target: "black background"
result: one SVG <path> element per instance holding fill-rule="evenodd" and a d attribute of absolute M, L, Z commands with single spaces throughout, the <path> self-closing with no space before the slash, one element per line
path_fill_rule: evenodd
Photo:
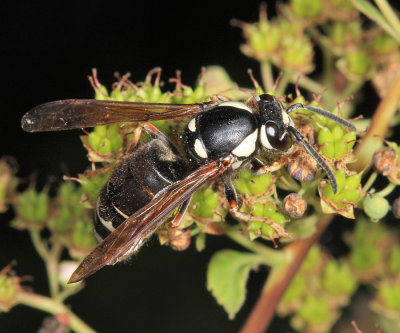
<path fill-rule="evenodd" d="M 228 69 L 233 79 L 243 85 L 252 86 L 247 74 L 247 68 L 254 68 L 257 77 L 259 65 L 240 53 L 241 31 L 229 25 L 231 17 L 250 22 L 258 20 L 259 1 L 234 1 L 214 2 L 196 1 L 176 2 L 132 1 L 124 3 L 116 1 L 70 1 L 66 2 L 48 1 L 22 1 L 1 4 L 1 58 L 0 83 L 1 87 L 0 156 L 7 154 L 15 157 L 19 164 L 19 176 L 25 178 L 36 171 L 38 185 L 43 186 L 49 174 L 59 179 L 68 171 L 72 176 L 82 172 L 87 166 L 86 154 L 79 140 L 80 131 L 32 134 L 24 133 L 20 128 L 20 117 L 32 107 L 47 101 L 69 98 L 90 98 L 94 94 L 87 78 L 94 66 L 98 69 L 100 81 L 109 87 L 114 80 L 114 72 L 131 72 L 133 81 L 143 80 L 147 72 L 155 66 L 162 66 L 164 80 L 175 75 L 176 68 L 182 70 L 183 82 L 193 86 L 202 65 L 221 65 Z M 189 250 L 179 253 L 159 245 L 156 240 L 151 240 L 129 264 L 104 269 L 88 280 L 86 288 L 82 292 L 68 300 L 74 312 L 99 332 L 237 332 L 254 304 L 267 272 L 264 268 L 250 276 L 247 302 L 235 320 L 228 320 L 227 315 L 206 290 L 206 268 L 211 255 L 218 249 L 239 247 L 223 237 L 208 237 L 206 250 L 198 254 L 192 245 Z M 9 212 L 1 217 L 0 268 L 15 258 L 17 275 L 31 275 L 35 279 L 29 284 L 36 292 L 47 293 L 47 283 L 43 265 L 32 247 L 28 234 L 7 227 L 7 222 L 13 215 Z M 9 313 L 0 315 L 0 332 L 32 332 L 39 329 L 44 313 L 18 305 Z M 276 320 L 270 331 L 286 331 L 280 320 Z M 270 11 L 275 12 L 274 1 L 267 1 Z"/>

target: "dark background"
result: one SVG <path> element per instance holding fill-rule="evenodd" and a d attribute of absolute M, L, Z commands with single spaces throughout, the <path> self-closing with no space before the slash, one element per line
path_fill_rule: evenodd
<path fill-rule="evenodd" d="M 203 65 L 221 65 L 227 68 L 235 81 L 251 87 L 247 72 L 248 67 L 258 71 L 258 64 L 242 55 L 239 50 L 239 44 L 242 40 L 240 29 L 231 27 L 229 22 L 232 17 L 251 22 L 258 19 L 259 1 L 218 2 L 190 1 L 183 3 L 175 1 L 131 1 L 123 4 L 116 1 L 70 1 L 62 3 L 55 1 L 22 1 L 1 5 L 1 33 L 0 53 L 3 60 L 0 72 L 1 95 L 2 99 L 0 129 L 0 156 L 10 155 L 15 157 L 19 165 L 19 177 L 26 178 L 35 171 L 39 189 L 51 174 L 60 180 L 67 170 L 73 176 L 87 168 L 86 153 L 79 140 L 80 131 L 28 134 L 20 130 L 20 117 L 33 106 L 47 101 L 69 98 L 91 98 L 94 92 L 87 79 L 93 67 L 98 68 L 100 81 L 109 87 L 114 80 L 114 72 L 131 72 L 133 81 L 143 80 L 148 71 L 157 65 L 163 67 L 163 80 L 174 76 L 176 69 L 181 69 L 184 83 L 193 85 Z M 239 247 L 223 237 L 208 237 L 206 250 L 198 254 L 192 245 L 189 250 L 180 253 L 159 245 L 154 238 L 130 263 L 103 270 L 87 281 L 87 286 L 82 292 L 68 300 L 74 312 L 99 332 L 234 332 L 238 330 L 251 310 L 267 273 L 265 269 L 251 275 L 248 298 L 245 307 L 233 321 L 228 319 L 227 315 L 206 289 L 206 268 L 211 255 L 218 249 Z M 47 294 L 47 281 L 43 265 L 33 248 L 26 232 L 19 232 L 6 226 L 12 216 L 12 211 L 0 216 L 0 268 L 16 259 L 15 269 L 20 276 L 33 275 L 33 282 L 26 283 L 39 293 Z M 0 332 L 37 332 L 46 313 L 23 306 L 17 306 L 9 313 L 0 315 Z M 274 12 L 273 1 L 269 8 Z"/>
<path fill-rule="evenodd" d="M 247 73 L 247 68 L 253 68 L 258 79 L 258 64 L 240 53 L 239 44 L 243 41 L 240 29 L 229 26 L 230 19 L 235 18 L 250 22 L 258 20 L 259 1 L 233 1 L 215 2 L 195 1 L 177 2 L 131 1 L 123 4 L 117 1 L 70 1 L 62 3 L 55 1 L 20 1 L 20 3 L 0 3 L 0 55 L 3 60 L 0 68 L 1 108 L 0 133 L 1 137 L 0 156 L 13 155 L 19 163 L 19 177 L 26 178 L 35 171 L 39 189 L 51 174 L 59 181 L 66 172 L 75 175 L 87 168 L 86 153 L 79 140 L 80 131 L 28 134 L 20 130 L 20 117 L 35 105 L 53 100 L 69 98 L 92 98 L 93 92 L 87 78 L 94 66 L 98 69 L 100 81 L 108 87 L 114 82 L 114 72 L 131 72 L 133 81 L 143 80 L 147 72 L 156 66 L 162 66 L 164 80 L 174 76 L 176 68 L 182 70 L 183 82 L 193 86 L 202 65 L 221 65 L 228 69 L 233 79 L 243 85 L 251 86 Z M 154 238 L 127 264 L 104 269 L 88 280 L 85 290 L 67 300 L 74 312 L 99 332 L 237 332 L 250 312 L 267 274 L 266 268 L 251 274 L 248 286 L 248 299 L 235 320 L 228 320 L 227 315 L 206 290 L 206 268 L 212 253 L 223 248 L 239 248 L 224 237 L 211 237 L 207 238 L 207 248 L 199 254 L 192 245 L 186 252 L 175 252 L 169 248 L 160 246 Z M 47 294 L 47 282 L 43 265 L 33 248 L 27 233 L 15 231 L 6 225 L 12 217 L 12 211 L 0 216 L 0 269 L 15 259 L 17 263 L 14 267 L 19 276 L 31 275 L 34 280 L 27 284 L 40 293 Z M 46 314 L 30 308 L 18 306 L 9 313 L 0 315 L 0 333 L 37 331 Z M 289 330 L 283 321 L 276 319 L 270 332 L 281 332 Z M 270 13 L 275 13 L 274 1 L 267 1 Z"/>

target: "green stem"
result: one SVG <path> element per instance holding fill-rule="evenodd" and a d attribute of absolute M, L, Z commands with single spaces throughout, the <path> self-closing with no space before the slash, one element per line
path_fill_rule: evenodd
<path fill-rule="evenodd" d="M 356 82 L 352 81 L 350 81 L 347 85 L 345 89 L 342 93 L 340 98 L 343 100 L 351 96 L 353 96 L 360 90 L 362 86 L 365 82 L 361 81 Z"/>
<path fill-rule="evenodd" d="M 40 236 L 40 231 L 38 230 L 30 229 L 29 231 L 32 242 L 34 246 L 34 247 L 44 262 L 46 262 L 50 256 L 48 247 L 45 244 L 42 240 Z"/>
<path fill-rule="evenodd" d="M 276 267 L 287 261 L 287 256 L 284 252 L 279 250 L 275 250 L 263 245 L 259 242 L 250 240 L 248 237 L 244 236 L 241 232 L 237 231 L 229 231 L 225 234 L 239 244 L 244 247 L 251 251 L 260 255 L 264 258 L 264 262 L 269 266 Z"/>
<path fill-rule="evenodd" d="M 334 58 L 332 52 L 327 48 L 320 44 L 323 54 L 323 82 L 324 86 L 330 88 L 324 92 L 323 98 L 326 105 L 330 109 L 335 107 L 335 96 L 334 83 L 333 68 L 334 70 L 333 60 Z"/>
<path fill-rule="evenodd" d="M 262 80 L 264 89 L 266 92 L 274 90 L 273 89 L 274 85 L 274 81 L 273 76 L 271 63 L 267 60 L 265 60 L 260 62 Z"/>
<path fill-rule="evenodd" d="M 391 193 L 397 186 L 397 185 L 393 183 L 389 183 L 384 189 L 376 193 L 376 195 L 381 195 L 379 196 L 385 197 Z"/>
<path fill-rule="evenodd" d="M 365 192 L 369 192 L 368 191 L 375 181 L 378 175 L 376 172 L 373 172 L 369 177 L 367 181 L 363 187 L 362 190 L 362 192 L 367 193 Z"/>
<path fill-rule="evenodd" d="M 55 298 L 57 298 L 59 293 L 58 275 L 59 273 L 59 261 L 60 257 L 63 247 L 60 243 L 55 243 L 51 249 L 48 248 L 40 236 L 40 231 L 31 229 L 30 232 L 31 239 L 34 246 L 39 255 L 45 263 L 49 284 L 50 295 Z"/>
<path fill-rule="evenodd" d="M 71 284 L 60 292 L 58 296 L 58 300 L 61 302 L 62 302 L 69 297 L 76 294 L 83 289 L 83 288 L 85 284 L 83 283 L 80 283 L 72 285 Z"/>
<path fill-rule="evenodd" d="M 56 242 L 53 246 L 50 253 L 49 259 L 45 262 L 46 264 L 47 273 L 49 281 L 50 294 L 53 298 L 58 299 L 59 295 L 59 285 L 58 281 L 59 271 L 59 262 L 61 254 L 63 247 L 60 243 Z"/>
<path fill-rule="evenodd" d="M 324 92 L 325 89 L 323 85 L 312 79 L 306 76 L 301 76 L 299 81 L 298 79 L 298 75 L 294 73 L 292 73 L 291 82 L 295 84 L 298 84 L 298 86 L 316 94 L 320 94 Z"/>
<path fill-rule="evenodd" d="M 291 177 L 287 174 L 285 173 L 280 176 L 277 182 L 278 187 L 288 191 L 298 192 L 301 188 L 301 186 Z"/>
<path fill-rule="evenodd" d="M 50 298 L 36 294 L 23 291 L 17 292 L 17 299 L 19 303 L 34 308 L 47 312 L 54 315 L 61 314 L 67 314 L 69 322 L 69 327 L 74 331 L 80 333 L 94 333 L 96 332 L 77 316 L 72 312 L 65 305 Z"/>
<path fill-rule="evenodd" d="M 276 89 L 276 94 L 279 95 L 283 95 L 293 75 L 293 73 L 288 71 L 284 71 L 279 81 L 278 85 Z"/>
<path fill-rule="evenodd" d="M 400 22 L 398 18 L 396 13 L 394 12 L 392 7 L 390 5 L 386 0 L 375 0 L 375 2 L 379 8 L 381 12 L 397 35 L 397 40 L 400 40 Z"/>

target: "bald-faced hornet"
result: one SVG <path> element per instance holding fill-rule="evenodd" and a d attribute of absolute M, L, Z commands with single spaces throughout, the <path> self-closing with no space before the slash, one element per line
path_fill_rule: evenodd
<path fill-rule="evenodd" d="M 273 154 L 290 154 L 294 149 L 294 143 L 298 141 L 326 173 L 335 194 L 338 190 L 335 176 L 325 161 L 297 130 L 290 114 L 297 110 L 304 109 L 331 119 L 353 131 L 356 129 L 350 122 L 322 109 L 302 104 L 293 104 L 285 110 L 281 102 L 274 96 L 267 94 L 251 96 L 245 103 L 228 101 L 213 98 L 210 102 L 193 104 L 169 104 L 122 102 L 90 100 L 63 100 L 42 104 L 31 110 L 22 118 L 22 128 L 28 132 L 64 130 L 102 125 L 121 122 L 146 122 L 141 127 L 153 138 L 147 143 L 143 144 L 117 166 L 108 182 L 101 191 L 97 204 L 95 227 L 97 236 L 102 240 L 97 246 L 83 261 L 73 274 L 69 282 L 77 282 L 89 276 L 107 264 L 113 264 L 126 258 L 139 249 L 142 244 L 168 217 L 174 210 L 179 209 L 173 219 L 174 224 L 178 224 L 185 211 L 194 192 L 205 183 L 221 175 L 226 197 L 232 210 L 238 208 L 238 199 L 232 180 L 238 170 L 249 165 L 254 173 L 261 173 L 267 171 L 262 163 L 255 157 L 261 149 Z M 179 151 L 167 137 L 147 121 L 176 118 L 191 115 L 182 136 L 185 157 Z"/>

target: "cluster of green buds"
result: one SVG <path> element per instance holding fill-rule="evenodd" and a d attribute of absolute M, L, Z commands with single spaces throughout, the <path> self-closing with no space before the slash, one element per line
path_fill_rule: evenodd
<path fill-rule="evenodd" d="M 73 182 L 64 182 L 60 187 L 56 198 L 57 208 L 58 208 L 52 215 L 48 223 L 48 227 L 52 233 L 53 237 L 56 237 L 56 242 L 61 242 L 69 250 L 71 257 L 79 259 L 88 254 L 88 253 L 96 243 L 93 232 L 92 216 L 89 211 L 81 204 L 82 196 L 82 189 L 74 184 Z"/>
<path fill-rule="evenodd" d="M 356 226 L 355 231 L 347 238 L 352 250 L 349 259 L 353 274 L 361 283 L 368 283 L 376 287 L 376 292 L 375 297 L 371 305 L 372 310 L 378 314 L 383 331 L 393 332 L 394 327 L 399 327 L 400 309 L 400 245 L 397 236 L 387 227 L 381 224 L 372 223 L 366 220 L 358 220 Z"/>
<path fill-rule="evenodd" d="M 109 92 L 105 86 L 100 83 L 97 77 L 97 71 L 93 69 L 93 75 L 90 80 L 95 91 L 95 98 L 99 100 L 108 100 L 130 102 L 165 103 L 182 103 L 186 104 L 204 101 L 206 98 L 205 91 L 205 87 L 202 79 L 204 75 L 204 69 L 200 77 L 199 83 L 193 88 L 182 83 L 181 80 L 180 72 L 177 72 L 177 77 L 169 81 L 175 82 L 175 90 L 162 92 L 161 88 L 162 84 L 161 80 L 161 68 L 155 68 L 149 72 L 143 82 L 134 83 L 129 80 L 130 75 L 129 73 L 121 77 L 117 76 L 118 80 L 113 86 L 112 90 Z M 118 124 L 94 127 L 96 128 L 86 136 L 81 137 L 83 143 L 89 154 L 89 160 L 92 162 L 103 162 L 110 163 L 115 160 L 122 157 L 126 154 L 126 150 L 132 148 L 133 134 L 138 124 L 125 123 Z M 163 133 L 167 134 L 173 132 L 177 125 L 177 121 L 165 120 L 159 120 L 153 122 Z"/>
<path fill-rule="evenodd" d="M 349 264 L 344 261 L 339 261 L 322 252 L 316 245 L 309 252 L 299 271 L 286 291 L 278 307 L 278 312 L 279 316 L 284 316 L 291 315 L 291 325 L 298 330 L 304 332 L 326 332 L 338 318 L 341 312 L 341 308 L 347 305 L 358 284 L 356 280 L 353 276 Z"/>
<path fill-rule="evenodd" d="M 298 273 L 287 290 L 278 308 L 278 315 L 283 316 L 291 315 L 291 325 L 300 331 L 324 332 L 340 317 L 342 307 L 346 306 L 359 284 L 369 284 L 375 286 L 377 291 L 371 305 L 372 310 L 377 313 L 381 320 L 382 329 L 386 327 L 391 332 L 393 327 L 398 327 L 400 310 L 400 246 L 396 235 L 386 227 L 381 224 L 372 223 L 365 219 L 359 219 L 356 224 L 354 232 L 347 235 L 347 242 L 351 249 L 350 254 L 337 260 L 322 252 L 318 247 L 314 246 L 309 252 Z"/>
<path fill-rule="evenodd" d="M 261 175 L 254 175 L 247 168 L 240 171 L 239 176 L 233 181 L 238 192 L 244 196 L 242 209 L 241 207 L 242 216 L 241 220 L 248 221 L 244 226 L 244 230 L 252 240 L 256 238 L 261 237 L 269 240 L 283 236 L 287 236 L 284 230 L 284 225 L 289 221 L 277 206 L 277 205 L 271 197 L 275 190 L 275 186 L 272 175 L 268 173 Z"/>
<path fill-rule="evenodd" d="M 21 278 L 17 277 L 13 272 L 10 265 L 4 267 L 0 272 L 0 312 L 6 312 L 10 310 L 14 306 L 18 303 L 17 294 L 22 288 L 20 284 Z"/>
<path fill-rule="evenodd" d="M 15 196 L 15 190 L 19 180 L 15 177 L 16 169 L 15 163 L 11 158 L 2 157 L 0 160 L 0 213 L 4 213 L 8 208 L 9 204 L 14 200 Z"/>
<path fill-rule="evenodd" d="M 278 19 L 268 20 L 265 7 L 261 5 L 259 22 L 253 24 L 234 21 L 232 23 L 242 28 L 244 36 L 246 40 L 246 44 L 241 45 L 241 51 L 246 55 L 262 62 L 268 61 L 285 70 L 305 74 L 311 72 L 314 67 L 312 63 L 314 53 L 311 40 L 304 32 L 304 27 L 300 24 L 282 16 Z"/>
<path fill-rule="evenodd" d="M 348 155 L 352 150 L 356 141 L 356 133 L 345 128 L 334 121 L 322 116 L 314 114 L 306 110 L 299 110 L 293 113 L 293 117 L 297 117 L 298 120 L 303 120 L 313 125 L 315 136 L 320 147 L 321 152 L 326 158 L 339 160 L 344 158 L 348 159 Z M 294 99 L 294 103 L 305 103 L 303 95 L 299 95 Z M 324 108 L 315 100 L 308 104 L 315 107 Z M 340 116 L 340 108 L 338 107 L 332 110 L 333 114 Z"/>
<path fill-rule="evenodd" d="M 50 242 L 53 244 L 61 244 L 69 250 L 71 256 L 78 259 L 88 254 L 95 243 L 92 227 L 92 219 L 87 209 L 81 203 L 82 195 L 82 191 L 80 187 L 76 186 L 71 182 L 65 182 L 59 189 L 56 198 L 50 199 L 49 195 L 46 190 L 39 192 L 33 187 L 29 187 L 26 191 L 18 195 L 18 199 L 14 206 L 16 216 L 11 225 L 17 229 L 28 230 L 32 232 L 37 232 L 47 228 L 51 233 Z"/>
<path fill-rule="evenodd" d="M 331 213 L 335 212 L 349 218 L 354 218 L 353 208 L 356 207 L 357 202 L 364 196 L 361 187 L 361 173 L 357 173 L 347 176 L 344 170 L 337 170 L 334 174 L 337 181 L 338 189 L 337 194 L 334 193 L 331 185 L 326 184 L 320 188 L 322 209 L 324 213 Z"/>
<path fill-rule="evenodd" d="M 47 190 L 43 190 L 42 192 L 38 192 L 32 185 L 28 189 L 18 195 L 14 208 L 16 213 L 16 218 L 12 222 L 12 226 L 16 228 L 21 230 L 26 229 L 39 230 L 44 229 L 48 220 L 50 208 L 49 206 L 50 202 L 49 196 Z"/>

